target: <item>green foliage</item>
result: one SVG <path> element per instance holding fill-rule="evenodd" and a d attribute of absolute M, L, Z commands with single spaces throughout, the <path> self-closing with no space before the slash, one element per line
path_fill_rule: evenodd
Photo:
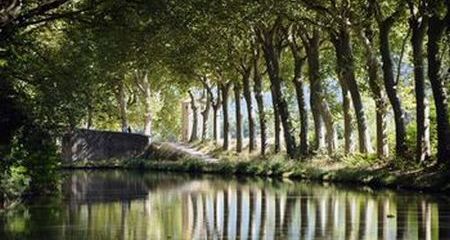
<path fill-rule="evenodd" d="M 27 175 L 27 169 L 22 166 L 12 166 L 4 172 L 0 173 L 0 192 L 3 196 L 0 199 L 3 199 L 6 203 L 11 202 L 16 200 L 22 196 L 29 188 L 31 179 L 29 175 Z"/>
<path fill-rule="evenodd" d="M 25 174 L 30 177 L 29 192 L 32 193 L 51 193 L 57 190 L 58 179 L 58 174 L 57 170 L 59 159 L 57 152 L 57 147 L 55 143 L 55 139 L 45 127 L 35 124 L 24 126 L 15 137 L 11 153 L 11 158 L 16 160 L 13 166 L 21 166 Z"/>
<path fill-rule="evenodd" d="M 37 1 L 24 2 L 19 13 L 33 12 L 30 16 L 14 21 L 7 13 L 0 23 L 0 122 L 5 127 L 0 133 L 0 155 L 8 159 L 0 163 L 0 175 L 23 174 L 29 177 L 29 190 L 36 192 L 50 192 L 56 189 L 57 170 L 59 160 L 56 140 L 66 129 L 92 127 L 99 129 L 119 130 L 122 119 L 126 120 L 135 132 L 143 132 L 145 116 L 152 116 L 152 139 L 162 141 L 176 141 L 181 131 L 181 104 L 188 89 L 203 87 L 198 78 L 205 77 L 212 86 L 241 80 L 239 69 L 251 62 L 254 52 L 267 53 L 267 46 L 262 48 L 254 29 L 265 28 L 270 39 L 280 39 L 277 69 L 282 80 L 282 89 L 295 122 L 291 131 L 296 137 L 299 133 L 298 113 L 293 85 L 294 59 L 286 45 L 297 35 L 302 54 L 308 49 L 298 33 L 291 32 L 296 26 L 307 35 L 314 28 L 320 29 L 320 78 L 325 96 L 320 96 L 328 101 L 342 146 L 343 133 L 341 87 L 336 75 L 336 56 L 329 34 L 341 29 L 343 22 L 349 34 L 354 53 L 357 90 L 364 99 L 364 108 L 373 143 L 375 136 L 375 107 L 369 91 L 366 52 L 358 39 L 359 31 L 369 25 L 374 47 L 379 48 L 380 27 L 365 1 L 340 2 L 314 1 L 285 2 L 257 1 L 228 1 L 222 2 L 199 0 L 175 1 L 102 1 L 82 0 L 78 1 L 61 1 L 42 12 L 31 11 L 48 3 Z M 409 41 L 408 7 L 403 2 L 378 1 L 381 18 L 400 10 L 389 36 L 395 75 L 399 74 L 397 91 L 406 115 L 409 152 L 402 158 L 390 159 L 397 170 L 419 167 L 406 158 L 412 158 L 416 142 L 415 110 L 416 106 L 413 79 L 413 60 L 400 55 L 410 56 L 412 51 Z M 166 164 L 136 159 L 127 162 L 125 166 L 141 168 L 155 168 L 158 163 L 163 168 L 191 171 L 207 171 L 242 174 L 280 176 L 293 174 L 322 177 L 324 173 L 298 165 L 277 154 L 266 161 L 249 160 L 229 153 L 221 163 L 205 163 L 197 159 L 183 159 L 181 166 L 176 163 Z M 347 165 L 362 168 L 381 163 L 372 155 L 356 155 L 323 157 L 331 163 L 340 162 Z M 431 143 L 433 151 L 437 148 L 436 110 L 431 99 Z M 273 110 L 269 105 L 266 109 L 268 117 L 268 138 L 273 136 Z M 390 148 L 394 152 L 395 133 L 393 121 L 389 121 L 388 128 Z M 269 80 L 264 72 L 263 87 L 265 93 L 270 92 Z M 144 90 L 137 73 L 144 73 L 148 78 Z M 306 88 L 309 70 L 305 67 L 301 71 Z M 444 36 L 442 53 L 448 50 L 449 38 Z M 448 66 L 450 55 L 442 54 L 443 66 Z M 312 116 L 309 112 L 309 133 L 313 132 Z M 123 101 L 128 106 L 123 112 L 118 109 Z M 345 180 L 354 174 L 350 172 L 343 172 Z M 443 15 L 446 9 L 442 4 L 438 14 Z M 262 56 L 259 67 L 262 73 L 264 63 Z M 449 81 L 443 78 L 443 84 L 449 88 Z M 430 88 L 427 83 L 425 91 L 429 96 Z M 355 125 L 354 140 L 356 144 L 357 129 Z M 379 65 L 380 82 L 383 77 Z M 236 128 L 232 119 L 231 130 Z M 311 95 L 307 89 L 305 95 Z"/>

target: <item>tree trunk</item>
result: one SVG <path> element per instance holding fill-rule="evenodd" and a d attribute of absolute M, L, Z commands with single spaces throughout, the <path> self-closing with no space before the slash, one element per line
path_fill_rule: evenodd
<path fill-rule="evenodd" d="M 301 56 L 301 49 L 298 45 L 294 36 L 290 42 L 291 49 L 294 59 L 294 77 L 292 81 L 295 87 L 297 104 L 298 104 L 300 125 L 300 147 L 299 145 L 300 152 L 303 156 L 307 155 L 309 151 L 308 140 L 308 119 L 305 98 L 303 90 L 302 68 L 304 64 L 305 58 Z M 295 34 L 292 35 L 295 36 Z"/>
<path fill-rule="evenodd" d="M 308 38 L 302 37 L 304 43 L 308 59 L 309 77 L 311 89 L 311 105 L 315 126 L 315 142 L 318 150 L 322 149 L 324 145 L 323 140 L 322 119 L 325 124 L 326 130 L 326 140 L 328 153 L 332 153 L 336 148 L 336 132 L 334 127 L 333 118 L 324 94 L 322 88 L 320 72 L 319 47 L 320 36 L 318 30 L 314 28 L 312 37 Z"/>
<path fill-rule="evenodd" d="M 351 111 L 351 99 L 350 94 L 347 88 L 345 87 L 340 87 L 342 88 L 343 106 L 344 126 L 344 148 L 345 154 L 349 154 L 350 153 L 354 150 L 353 147 L 353 131 Z"/>
<path fill-rule="evenodd" d="M 219 137 L 218 134 L 218 116 L 219 106 L 217 105 L 218 106 L 213 106 L 213 138 L 215 143 L 217 144 L 218 142 Z"/>
<path fill-rule="evenodd" d="M 230 83 L 221 83 L 220 86 L 222 95 L 222 99 L 221 104 L 222 102 L 223 120 L 223 150 L 228 150 L 229 146 L 229 128 L 228 109 L 228 97 L 229 93 Z"/>
<path fill-rule="evenodd" d="M 329 155 L 333 154 L 335 151 L 337 147 L 337 137 L 336 130 L 334 126 L 333 116 L 332 115 L 328 103 L 325 98 L 325 96 L 323 96 L 321 102 L 321 106 L 320 110 L 324 120 L 326 130 L 326 134 L 325 136 L 327 144 L 327 151 Z"/>
<path fill-rule="evenodd" d="M 86 128 L 89 129 L 91 129 L 93 125 L 93 109 L 90 103 L 88 106 L 87 112 L 88 110 L 87 115 L 87 124 Z"/>
<path fill-rule="evenodd" d="M 244 73 L 243 78 L 243 94 L 246 102 L 247 110 L 248 121 L 249 133 L 249 151 L 250 153 L 254 150 L 256 146 L 255 141 L 255 124 L 253 114 L 252 94 L 251 93 L 250 78 L 251 68 L 249 68 L 248 73 Z"/>
<path fill-rule="evenodd" d="M 310 84 L 310 104 L 313 117 L 314 127 L 314 143 L 313 150 L 316 151 L 321 151 L 325 146 L 325 134 L 323 126 L 323 122 L 322 117 L 320 113 L 320 106 L 317 93 L 316 90 L 313 85 Z"/>
<path fill-rule="evenodd" d="M 265 113 L 263 97 L 262 90 L 262 79 L 261 75 L 259 71 L 259 63 L 258 65 L 259 57 L 259 53 L 255 53 L 257 54 L 254 57 L 253 63 L 254 89 L 255 97 L 257 105 L 259 118 L 260 130 L 260 147 L 261 155 L 265 155 L 267 144 L 267 129 L 266 122 L 267 122 Z"/>
<path fill-rule="evenodd" d="M 126 98 L 125 87 L 123 81 L 119 81 L 118 86 L 118 91 L 116 94 L 116 98 L 117 98 L 120 116 L 121 124 L 121 128 L 122 132 L 126 132 L 128 131 L 128 127 L 127 108 L 127 103 Z"/>
<path fill-rule="evenodd" d="M 274 97 L 274 92 L 272 88 L 271 87 L 271 92 L 272 98 L 271 96 L 273 107 L 274 127 L 274 151 L 275 153 L 279 153 L 281 149 L 280 137 L 281 129 L 281 125 L 279 113 L 278 108 L 276 101 Z"/>
<path fill-rule="evenodd" d="M 211 100 L 213 96 L 211 96 L 210 92 L 205 88 L 206 99 L 205 100 L 205 106 L 201 114 L 202 114 L 203 121 L 202 126 L 202 132 L 201 141 L 204 142 L 207 138 L 208 126 L 210 109 L 211 109 Z"/>
<path fill-rule="evenodd" d="M 309 151 L 308 136 L 308 117 L 307 113 L 306 104 L 303 88 L 303 80 L 301 79 L 294 79 L 294 84 L 296 91 L 297 102 L 299 111 L 300 123 L 300 144 L 299 149 L 300 147 L 300 152 L 303 156 L 308 155 Z"/>
<path fill-rule="evenodd" d="M 151 136 L 152 128 L 152 119 L 153 119 L 152 115 L 151 102 L 151 97 L 149 92 L 148 95 L 146 94 L 144 102 L 145 113 L 144 126 L 144 135 L 149 136 Z"/>
<path fill-rule="evenodd" d="M 296 146 L 295 139 L 293 135 L 293 129 L 290 117 L 288 106 L 282 88 L 283 80 L 280 75 L 279 67 L 280 49 L 274 46 L 273 40 L 273 36 L 267 35 L 267 33 L 263 42 L 263 54 L 266 61 L 267 69 L 271 83 L 272 94 L 275 102 L 277 106 L 280 119 L 283 127 L 283 131 L 287 153 L 290 158 L 296 158 Z"/>
<path fill-rule="evenodd" d="M 422 162 L 428 159 L 431 154 L 429 134 L 429 120 L 427 115 L 426 117 L 428 103 L 426 99 L 425 90 L 425 73 L 424 68 L 423 45 L 425 35 L 428 22 L 428 18 L 426 15 L 420 19 L 422 20 L 417 19 L 416 16 L 410 16 L 410 26 L 412 30 L 412 34 L 411 41 L 413 49 L 414 74 L 416 103 L 416 126 L 417 130 L 416 141 L 416 159 L 418 162 Z"/>
<path fill-rule="evenodd" d="M 388 103 L 385 94 L 382 89 L 382 84 L 380 78 L 379 80 L 380 65 L 378 61 L 377 56 L 374 50 L 373 35 L 369 33 L 374 32 L 368 26 L 365 32 L 360 30 L 360 35 L 363 45 L 365 49 L 367 70 L 368 70 L 369 84 L 370 89 L 372 93 L 375 102 L 376 108 L 376 130 L 377 156 L 381 159 L 387 158 L 389 155 L 388 139 L 387 130 L 387 121 L 386 116 Z"/>
<path fill-rule="evenodd" d="M 189 95 L 191 99 L 191 106 L 193 118 L 192 128 L 191 135 L 189 142 L 193 142 L 197 140 L 198 140 L 198 134 L 197 136 L 198 130 L 198 116 L 196 103 L 195 98 L 191 91 L 189 91 Z"/>
<path fill-rule="evenodd" d="M 450 155 L 450 127 L 448 107 L 448 98 L 445 84 L 446 80 L 442 72 L 441 65 L 440 49 L 442 42 L 442 38 L 448 27 L 448 22 L 450 18 L 450 10 L 447 5 L 447 16 L 442 20 L 439 18 L 437 6 L 432 6 L 433 14 L 429 17 L 428 32 L 427 30 L 428 40 L 427 52 L 428 54 L 428 76 L 430 80 L 436 109 L 437 125 L 438 149 L 437 157 L 438 159 L 438 163 L 450 165 L 449 157 Z"/>
<path fill-rule="evenodd" d="M 394 79 L 393 66 L 391 55 L 389 35 L 393 22 L 394 21 L 384 21 L 379 24 L 380 32 L 379 34 L 381 58 L 383 63 L 382 67 L 383 73 L 384 83 L 388 98 L 393 108 L 394 114 L 395 125 L 396 135 L 396 152 L 398 156 L 404 156 L 407 150 L 406 141 L 406 132 L 404 111 L 403 110 L 400 99 L 397 92 L 398 84 Z"/>
<path fill-rule="evenodd" d="M 151 88 L 147 72 L 143 72 L 143 74 L 142 74 L 138 71 L 137 70 L 135 80 L 138 87 L 140 91 L 142 99 L 142 102 L 145 110 L 144 117 L 144 135 L 151 136 L 152 121 L 153 119 L 151 105 L 151 96 L 152 98 Z"/>
<path fill-rule="evenodd" d="M 240 153 L 242 150 L 242 122 L 241 103 L 241 87 L 238 83 L 234 83 L 235 106 L 236 122 L 236 152 Z"/>
<path fill-rule="evenodd" d="M 213 135 L 214 141 L 217 145 L 219 137 L 218 130 L 218 113 L 220 106 L 220 89 L 219 85 L 217 88 L 217 92 L 215 100 L 214 101 L 214 96 L 211 87 L 207 85 L 204 86 L 207 86 L 207 90 L 209 94 L 212 108 L 213 108 Z"/>
<path fill-rule="evenodd" d="M 333 45 L 334 45 L 337 59 L 338 68 L 340 72 L 337 76 L 341 76 L 341 81 L 343 85 L 345 85 L 344 89 L 349 91 L 356 115 L 358 130 L 359 148 L 360 153 L 371 153 L 370 135 L 369 135 L 367 123 L 361 98 L 355 75 L 355 64 L 349 31 L 344 27 L 340 27 L 339 31 L 331 33 Z"/>
<path fill-rule="evenodd" d="M 335 49 L 335 53 L 337 61 L 336 62 L 336 74 L 338 78 L 339 82 L 341 86 L 342 97 L 343 107 L 344 129 L 344 150 L 345 154 L 349 154 L 349 153 L 353 152 L 353 131 L 351 109 L 351 98 L 347 83 L 344 76 L 344 62 L 342 59 L 342 55 L 339 40 L 335 33 L 330 33 L 331 38 Z"/>

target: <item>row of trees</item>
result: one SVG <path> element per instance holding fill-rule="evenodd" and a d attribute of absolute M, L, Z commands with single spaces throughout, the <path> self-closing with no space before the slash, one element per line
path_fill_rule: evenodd
<path fill-rule="evenodd" d="M 88 128 L 125 131 L 130 125 L 133 132 L 139 132 L 165 140 L 176 139 L 176 135 L 179 131 L 179 103 L 174 101 L 186 88 L 182 78 L 173 74 L 168 68 L 170 45 L 166 39 L 174 32 L 165 32 L 169 27 L 164 18 L 160 18 L 159 14 L 164 12 L 166 7 L 161 1 L 152 3 L 105 0 L 94 0 L 72 1 L 66 0 L 32 1 L 9 0 L 0 2 L 0 179 L 0 204 L 27 189 L 35 193 L 45 193 L 55 189 L 58 177 L 56 169 L 60 161 L 58 141 L 63 134 L 76 128 Z M 152 135 L 152 127 L 156 133 Z"/>
<path fill-rule="evenodd" d="M 449 28 L 450 20 L 449 1 L 315 1 L 303 0 L 289 3 L 228 1 L 220 4 L 204 2 L 200 12 L 191 13 L 187 6 L 183 6 L 182 15 L 188 17 L 191 31 L 195 39 L 206 38 L 194 54 L 196 59 L 192 74 L 205 89 L 211 106 L 215 126 L 218 106 L 221 102 L 223 114 L 224 149 L 228 149 L 228 106 L 229 91 L 233 87 L 236 110 L 236 151 L 242 151 L 242 123 L 240 109 L 240 98 L 244 97 L 248 113 L 249 151 L 253 151 L 256 145 L 255 120 L 253 113 L 253 94 L 257 107 L 261 154 L 265 154 L 267 142 L 267 115 L 262 97 L 265 86 L 270 91 L 273 102 L 275 152 L 280 150 L 280 130 L 283 134 L 286 152 L 292 159 L 325 149 L 330 155 L 337 150 L 337 131 L 343 124 L 343 148 L 346 154 L 356 151 L 353 141 L 353 132 L 357 133 L 357 151 L 364 154 L 376 152 L 379 158 L 387 158 L 389 153 L 389 134 L 391 113 L 393 117 L 395 157 L 414 157 L 418 163 L 430 159 L 433 150 L 437 151 L 438 163 L 447 163 L 450 155 L 450 136 L 447 93 L 449 86 Z M 375 112 L 373 132 L 369 120 L 371 112 Z M 208 114 L 210 108 L 208 103 L 201 114 Z M 296 102 L 299 110 L 293 109 L 293 98 Z M 295 118 L 299 123 L 299 127 L 294 129 Z M 219 135 L 214 131 L 214 140 Z M 214 94 L 212 89 L 217 89 L 218 93 Z M 309 106 L 306 98 L 310 96 Z M 363 100 L 369 98 L 374 102 Z"/>
<path fill-rule="evenodd" d="M 260 148 L 262 154 L 266 154 L 268 137 L 273 135 L 275 151 L 280 151 L 282 139 L 287 153 L 293 159 L 323 150 L 332 155 L 342 144 L 345 153 L 359 152 L 367 154 L 375 151 L 380 158 L 387 158 L 390 149 L 395 149 L 395 156 L 404 157 L 415 155 L 418 162 L 426 161 L 436 150 L 439 163 L 446 163 L 450 154 L 450 134 L 447 91 L 449 87 L 449 0 L 425 0 L 367 1 L 357 0 L 246 1 L 166 0 L 146 1 L 83 0 L 79 1 L 60 0 L 40 1 L 5 0 L 0 2 L 0 134 L 1 174 L 11 174 L 11 166 L 25 166 L 27 174 L 36 179 L 54 170 L 58 160 L 47 157 L 49 151 L 56 156 L 56 139 L 68 130 L 78 127 L 124 130 L 130 125 L 148 135 L 156 133 L 164 140 L 180 132 L 179 103 L 189 90 L 204 89 L 208 104 L 201 109 L 203 116 L 213 115 L 213 130 L 223 125 L 224 149 L 229 148 L 229 95 L 233 93 L 236 107 L 237 151 L 242 150 L 242 124 L 248 123 L 250 151 Z M 223 113 L 223 124 L 217 118 L 220 108 Z M 241 110 L 241 95 L 244 99 L 246 111 Z M 219 133 L 216 129 L 212 134 L 215 140 Z M 389 142 L 395 142 L 395 148 L 389 148 Z M 248 114 L 243 122 L 242 111 Z M 42 177 L 43 184 L 51 182 Z"/>

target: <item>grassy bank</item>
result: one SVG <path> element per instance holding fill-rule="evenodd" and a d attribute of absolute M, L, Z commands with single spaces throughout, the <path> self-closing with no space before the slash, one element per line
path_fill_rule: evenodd
<path fill-rule="evenodd" d="M 374 158 L 359 156 L 361 155 L 327 157 L 319 155 L 302 161 L 288 159 L 282 154 L 265 156 L 265 158 L 231 153 L 215 154 L 219 160 L 214 162 L 207 162 L 201 159 L 185 158 L 173 161 L 139 158 L 122 161 L 116 160 L 91 163 L 79 163 L 75 165 L 64 167 L 75 168 L 87 168 L 91 169 L 106 168 L 118 168 L 148 170 L 201 173 L 209 173 L 225 175 L 234 175 L 257 176 L 277 178 L 287 178 L 300 180 L 323 181 L 368 185 L 374 187 L 382 187 L 399 188 L 430 191 L 450 192 L 450 176 L 447 169 L 436 167 L 423 167 L 417 166 L 408 168 L 402 167 L 398 160 L 396 165 L 385 162 L 380 162 Z"/>

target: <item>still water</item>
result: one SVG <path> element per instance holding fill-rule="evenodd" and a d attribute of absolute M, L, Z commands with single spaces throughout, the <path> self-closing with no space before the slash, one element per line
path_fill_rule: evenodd
<path fill-rule="evenodd" d="M 63 196 L 59 198 L 35 200 L 12 211 L 0 215 L 0 239 L 200 239 L 409 239 L 450 239 L 450 202 L 443 197 L 386 190 L 373 190 L 369 188 L 353 188 L 311 183 L 254 179 L 224 178 L 204 175 L 193 176 L 176 173 L 143 173 L 123 171 L 76 171 L 67 173 L 62 186 Z"/>

